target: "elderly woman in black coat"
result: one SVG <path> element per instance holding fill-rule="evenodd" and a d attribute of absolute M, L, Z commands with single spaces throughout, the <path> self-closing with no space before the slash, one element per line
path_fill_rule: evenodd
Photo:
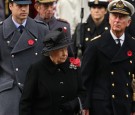
<path fill-rule="evenodd" d="M 23 91 L 20 103 L 20 115 L 74 115 L 79 109 L 80 105 L 79 103 L 82 98 L 83 92 L 79 75 L 79 71 L 80 61 L 79 59 L 72 58 L 68 58 L 68 52 L 67 47 L 72 43 L 66 36 L 64 31 L 60 28 L 60 29 L 50 32 L 45 38 L 44 42 L 45 46 L 43 50 L 43 59 L 37 63 L 33 64 L 29 69 Z"/>

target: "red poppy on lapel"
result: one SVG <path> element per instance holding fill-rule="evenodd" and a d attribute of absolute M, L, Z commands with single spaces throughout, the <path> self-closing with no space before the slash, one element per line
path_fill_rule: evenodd
<path fill-rule="evenodd" d="M 29 39 L 28 41 L 28 45 L 32 46 L 35 42 L 33 39 Z"/>
<path fill-rule="evenodd" d="M 80 67 L 81 63 L 79 58 L 77 58 L 71 57 L 70 59 L 70 63 L 75 66 L 78 67 Z"/>
<path fill-rule="evenodd" d="M 132 55 L 132 51 L 130 49 L 127 53 L 127 54 L 130 58 Z"/>

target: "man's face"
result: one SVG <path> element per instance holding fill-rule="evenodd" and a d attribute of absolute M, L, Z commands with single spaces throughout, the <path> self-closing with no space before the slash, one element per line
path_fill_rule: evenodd
<path fill-rule="evenodd" d="M 106 7 L 100 6 L 94 6 L 92 7 L 91 8 L 91 15 L 94 20 L 98 20 L 103 19 L 105 15 L 107 12 L 105 8 Z"/>
<path fill-rule="evenodd" d="M 54 3 L 52 2 L 50 3 L 42 3 L 37 6 L 37 10 L 41 18 L 46 19 L 51 19 L 54 14 Z"/>
<path fill-rule="evenodd" d="M 130 24 L 131 20 L 129 16 L 123 14 L 117 13 L 111 13 L 109 17 L 109 21 L 111 28 L 111 30 L 115 32 L 119 32 L 123 33 L 125 31 L 126 27 L 128 27 Z"/>
<path fill-rule="evenodd" d="M 9 7 L 12 13 L 13 19 L 18 22 L 25 20 L 28 16 L 29 12 L 29 5 L 20 5 L 15 3 L 11 3 L 10 2 Z"/>

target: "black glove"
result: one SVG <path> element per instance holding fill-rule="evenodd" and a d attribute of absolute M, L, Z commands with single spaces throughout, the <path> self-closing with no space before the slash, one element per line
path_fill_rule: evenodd
<path fill-rule="evenodd" d="M 78 112 L 79 110 L 79 102 L 77 98 L 73 100 L 65 103 L 61 105 L 61 109 L 62 109 L 67 112 Z"/>

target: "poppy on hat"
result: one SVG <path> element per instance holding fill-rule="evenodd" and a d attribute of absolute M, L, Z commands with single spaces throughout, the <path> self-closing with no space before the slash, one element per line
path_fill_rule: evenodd
<path fill-rule="evenodd" d="M 118 13 L 127 15 L 132 16 L 134 14 L 135 10 L 135 9 L 133 5 L 127 1 L 123 0 L 113 0 L 113 1 L 109 3 L 108 7 L 108 11 L 111 13 Z"/>
<path fill-rule="evenodd" d="M 42 52 L 44 55 L 48 55 L 48 52 L 55 50 L 56 50 L 66 47 L 71 44 L 73 43 L 72 40 L 67 37 L 67 30 L 66 32 L 63 28 L 59 28 L 56 30 L 52 31 L 48 34 L 45 36 L 45 40 L 43 41 L 44 45 L 44 47 L 42 51 Z"/>
<path fill-rule="evenodd" d="M 98 6 L 102 6 L 106 8 L 107 8 L 109 2 L 107 1 L 109 0 L 90 0 L 88 1 L 88 5 L 89 7 Z"/>
<path fill-rule="evenodd" d="M 9 2 L 15 2 L 17 4 L 32 4 L 32 1 L 30 0 L 9 0 Z"/>

